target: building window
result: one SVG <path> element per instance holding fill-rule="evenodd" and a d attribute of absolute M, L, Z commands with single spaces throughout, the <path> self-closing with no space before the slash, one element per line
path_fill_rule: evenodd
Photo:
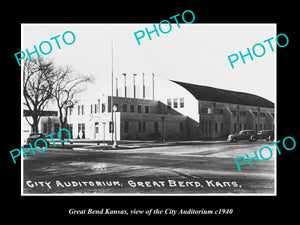
<path fill-rule="evenodd" d="M 78 135 L 81 131 L 81 123 L 79 123 L 78 126 Z"/>
<path fill-rule="evenodd" d="M 140 121 L 138 121 L 138 133 L 141 133 L 142 131 L 142 122 Z"/>
<path fill-rule="evenodd" d="M 84 105 L 82 105 L 82 110 L 81 108 L 82 113 L 81 111 L 82 115 L 84 115 Z"/>
<path fill-rule="evenodd" d="M 78 105 L 78 115 L 80 115 L 80 105 Z"/>
<path fill-rule="evenodd" d="M 247 127 L 245 122 L 244 125 L 244 130 L 246 130 L 246 126 Z"/>
<path fill-rule="evenodd" d="M 231 111 L 234 117 L 235 116 L 237 115 L 237 111 L 235 109 L 231 109 Z"/>
<path fill-rule="evenodd" d="M 202 107 L 201 109 L 201 113 L 204 114 L 211 114 L 211 108 L 206 107 Z"/>
<path fill-rule="evenodd" d="M 146 133 L 146 122 L 144 120 L 143 125 L 143 133 Z"/>
<path fill-rule="evenodd" d="M 264 124 L 264 130 L 266 130 L 266 124 Z"/>
<path fill-rule="evenodd" d="M 69 107 L 69 115 L 71 116 L 72 115 L 73 107 Z"/>
<path fill-rule="evenodd" d="M 237 132 L 237 125 L 238 124 L 234 123 L 234 133 Z"/>
<path fill-rule="evenodd" d="M 215 113 L 214 111 L 215 115 L 223 115 L 224 110 L 222 109 L 215 109 Z"/>
<path fill-rule="evenodd" d="M 95 122 L 95 133 L 99 133 L 99 122 Z"/>
<path fill-rule="evenodd" d="M 77 138 L 80 138 L 84 139 L 85 137 L 85 124 L 83 123 L 79 123 L 78 126 L 78 133 Z"/>
<path fill-rule="evenodd" d="M 239 126 L 239 130 L 242 130 L 242 124 L 240 122 Z"/>
<path fill-rule="evenodd" d="M 225 124 L 221 123 L 221 131 L 223 134 L 224 130 L 224 125 Z"/>
<path fill-rule="evenodd" d="M 172 100 L 171 99 L 167 99 L 167 107 L 169 110 L 172 106 Z"/>
<path fill-rule="evenodd" d="M 115 103 L 114 105 L 115 105 L 117 109 L 116 112 L 119 112 L 119 109 L 118 104 Z"/>
<path fill-rule="evenodd" d="M 149 106 L 145 106 L 145 113 L 149 113 Z"/>
<path fill-rule="evenodd" d="M 246 116 L 246 111 L 240 111 L 240 116 Z"/>
<path fill-rule="evenodd" d="M 73 124 L 69 124 L 69 129 L 71 136 L 72 139 L 73 137 Z"/>
<path fill-rule="evenodd" d="M 82 137 L 84 140 L 85 136 L 85 125 L 86 124 L 82 123 Z"/>
<path fill-rule="evenodd" d="M 90 112 L 92 115 L 93 111 L 93 105 L 91 103 L 90 108 Z"/>
<path fill-rule="evenodd" d="M 255 124 L 255 129 L 257 132 L 258 128 L 258 124 Z"/>
<path fill-rule="evenodd" d="M 178 99 L 176 98 L 174 98 L 173 101 L 174 108 L 178 108 Z"/>
<path fill-rule="evenodd" d="M 260 130 L 262 130 L 262 124 L 260 124 Z"/>
<path fill-rule="evenodd" d="M 127 112 L 127 104 L 123 104 L 123 112 Z"/>
<path fill-rule="evenodd" d="M 98 113 L 98 104 L 95 104 L 94 107 L 94 113 Z"/>
<path fill-rule="evenodd" d="M 183 130 L 183 123 L 181 123 L 183 122 L 179 123 L 179 131 L 182 132 Z"/>
<path fill-rule="evenodd" d="M 260 116 L 261 117 L 265 117 L 265 113 L 262 113 L 261 111 Z"/>
<path fill-rule="evenodd" d="M 219 132 L 218 131 L 218 123 L 215 123 L 215 133 Z"/>
<path fill-rule="evenodd" d="M 129 129 L 129 121 L 124 121 L 124 133 L 128 133 Z"/>
<path fill-rule="evenodd" d="M 105 107 L 106 109 L 105 104 L 106 103 L 102 103 L 102 113 L 106 112 L 105 111 Z"/>
<path fill-rule="evenodd" d="M 158 133 L 158 122 L 154 122 L 154 133 Z"/>
<path fill-rule="evenodd" d="M 184 98 L 180 98 L 180 108 L 184 108 Z"/>
<path fill-rule="evenodd" d="M 137 108 L 138 113 L 141 113 L 141 105 L 138 105 Z"/>
<path fill-rule="evenodd" d="M 130 112 L 133 113 L 134 113 L 134 105 L 130 105 Z"/>
<path fill-rule="evenodd" d="M 201 122 L 201 125 L 202 133 L 204 133 L 204 122 Z"/>
<path fill-rule="evenodd" d="M 43 126 L 43 133 L 47 133 L 47 123 L 44 123 Z"/>

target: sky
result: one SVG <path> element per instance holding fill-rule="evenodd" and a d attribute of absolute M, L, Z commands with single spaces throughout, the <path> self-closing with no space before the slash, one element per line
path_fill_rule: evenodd
<path fill-rule="evenodd" d="M 76 74 L 93 75 L 96 83 L 89 85 L 85 95 L 94 95 L 110 85 L 112 65 L 113 60 L 114 75 L 117 76 L 123 73 L 131 74 L 133 73 L 149 75 L 153 73 L 159 77 L 218 88 L 255 94 L 265 98 L 275 103 L 276 99 L 276 47 L 275 40 L 271 41 L 274 48 L 274 53 L 270 49 L 269 45 L 263 41 L 276 36 L 276 24 L 186 24 L 182 22 L 179 29 L 175 22 L 170 32 L 166 34 L 160 33 L 158 38 L 155 33 L 151 33 L 152 41 L 146 36 L 140 40 L 141 46 L 137 42 L 133 34 L 140 30 L 153 29 L 153 24 L 22 24 L 22 39 L 21 50 L 33 51 L 33 45 L 39 46 L 42 41 L 49 41 L 53 48 L 51 53 L 43 57 L 52 59 L 56 65 L 61 66 L 70 65 Z M 261 57 L 254 57 L 252 62 L 249 56 L 245 57 L 246 65 L 240 60 L 234 64 L 235 68 L 232 68 L 227 57 L 240 51 L 246 55 L 247 48 L 251 49 L 257 42 L 265 45 L 265 55 Z M 64 44 L 61 38 L 62 34 L 67 31 L 72 31 L 75 35 L 76 39 L 74 43 L 70 45 Z M 49 39 L 60 34 L 59 42 L 62 49 L 57 48 L 55 41 Z M 261 54 L 261 49 L 257 48 L 257 54 Z M 112 42 L 113 44 L 113 58 L 112 55 Z M 168 26 L 161 29 L 167 30 Z M 158 27 L 159 20 L 155 25 Z"/>

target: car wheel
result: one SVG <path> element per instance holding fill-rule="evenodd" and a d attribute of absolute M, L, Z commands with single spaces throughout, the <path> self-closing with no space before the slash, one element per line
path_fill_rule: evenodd
<path fill-rule="evenodd" d="M 273 141 L 274 139 L 274 137 L 270 136 L 266 139 L 269 141 Z"/>
<path fill-rule="evenodd" d="M 238 139 L 234 138 L 233 137 L 232 142 L 237 142 L 237 140 Z"/>
<path fill-rule="evenodd" d="M 256 137 L 255 136 L 251 136 L 250 139 L 253 143 L 254 142 L 256 141 Z"/>

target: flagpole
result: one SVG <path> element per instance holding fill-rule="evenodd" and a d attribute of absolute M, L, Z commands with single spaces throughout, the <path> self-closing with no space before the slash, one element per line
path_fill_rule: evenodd
<path fill-rule="evenodd" d="M 112 134 L 111 139 L 113 143 L 114 139 L 114 125 L 113 110 L 113 78 L 114 80 L 113 71 L 113 39 L 112 37 L 111 46 L 111 53 L 112 57 L 111 60 L 112 66 L 111 70 L 112 68 L 111 81 L 111 122 L 112 120 L 111 127 L 111 136 Z"/>

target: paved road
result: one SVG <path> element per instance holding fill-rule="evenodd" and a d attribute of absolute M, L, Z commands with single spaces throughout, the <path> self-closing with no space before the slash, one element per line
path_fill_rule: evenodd
<path fill-rule="evenodd" d="M 274 190 L 275 152 L 272 159 L 267 161 L 261 160 L 260 165 L 256 160 L 252 160 L 253 168 L 249 164 L 241 166 L 242 172 L 238 171 L 234 159 L 247 154 L 254 156 L 253 150 L 259 151 L 261 147 L 269 145 L 269 142 L 259 141 L 254 143 L 250 142 L 223 143 L 171 146 L 125 150 L 74 150 L 58 148 L 48 148 L 46 151 L 24 159 L 24 194 L 32 193 L 81 194 L 134 194 L 138 193 L 147 194 L 250 194 L 273 194 Z"/>

